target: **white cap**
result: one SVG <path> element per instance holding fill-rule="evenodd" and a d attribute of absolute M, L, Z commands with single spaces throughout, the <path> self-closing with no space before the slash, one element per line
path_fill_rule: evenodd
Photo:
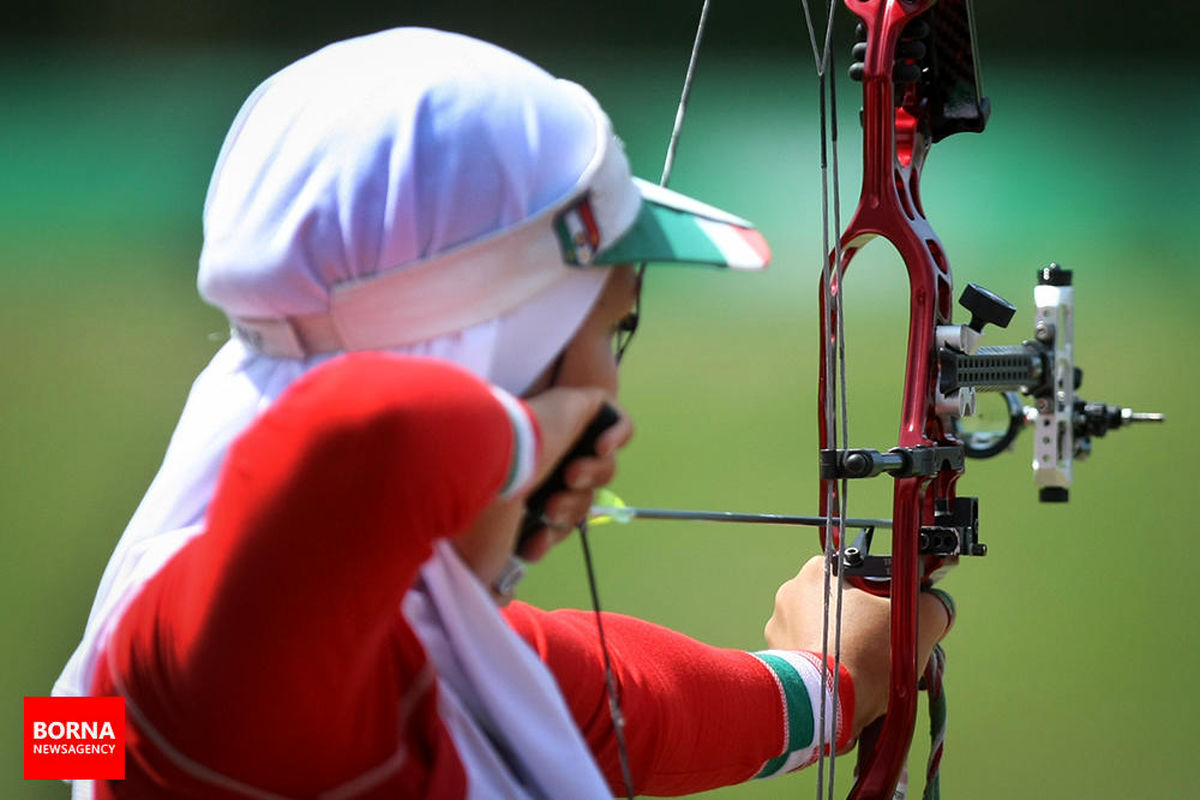
<path fill-rule="evenodd" d="M 635 178 L 607 117 L 589 93 L 496 46 L 458 35 L 424 29 L 396 29 L 331 45 L 282 70 L 259 87 L 241 110 L 218 159 L 205 208 L 205 240 L 199 280 L 203 296 L 228 314 L 239 337 L 268 356 L 300 358 L 323 352 L 404 347 L 519 313 L 524 306 L 547 298 L 579 297 L 582 309 L 558 308 L 540 317 L 566 317 L 553 351 L 561 348 L 600 291 L 604 264 L 679 261 L 747 269 L 763 268 L 770 256 L 765 242 L 747 221 Z"/>

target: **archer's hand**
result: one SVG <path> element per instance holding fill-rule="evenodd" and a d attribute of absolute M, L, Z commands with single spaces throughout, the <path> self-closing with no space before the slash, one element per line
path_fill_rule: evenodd
<path fill-rule="evenodd" d="M 856 700 L 852 736 L 856 739 L 864 727 L 885 713 L 888 697 L 890 618 L 890 601 L 848 586 L 844 588 L 841 662 L 849 671 L 853 680 Z M 820 653 L 822 649 L 823 557 L 817 556 L 809 560 L 796 576 L 782 585 L 776 595 L 774 613 L 764 628 L 768 647 Z M 917 642 L 919 662 L 922 666 L 928 661 L 934 646 L 948 631 L 950 618 L 945 604 L 932 594 L 922 593 L 919 600 Z M 833 608 L 830 612 L 830 653 L 834 628 Z"/>
<path fill-rule="evenodd" d="M 550 389 L 526 400 L 538 421 L 543 436 L 537 475 L 531 485 L 535 488 L 544 482 L 558 463 L 577 441 L 606 403 L 619 414 L 619 419 L 600 434 L 595 444 L 595 456 L 579 456 L 568 463 L 563 474 L 567 487 L 551 495 L 546 501 L 544 515 L 549 524 L 537 532 L 523 545 L 519 554 L 527 561 L 537 561 L 552 547 L 568 535 L 581 520 L 585 519 L 594 500 L 594 490 L 611 482 L 616 470 L 616 451 L 631 439 L 633 431 L 631 420 L 620 409 L 613 398 L 600 389 L 560 388 Z"/>
<path fill-rule="evenodd" d="M 606 402 L 616 409 L 616 402 L 602 390 L 589 388 L 554 388 L 525 400 L 537 421 L 541 435 L 537 472 L 526 491 L 510 497 L 497 499 L 484 509 L 468 529 L 455 538 L 454 544 L 460 555 L 485 586 L 491 587 L 508 566 L 515 547 L 528 493 L 543 482 Z M 632 437 L 632 422 L 622 413 L 619 420 L 599 437 L 596 444 L 597 456 L 576 458 L 567 467 L 565 474 L 568 489 L 550 496 L 546 506 L 546 516 L 557 525 L 537 531 L 520 554 L 526 561 L 537 561 L 569 534 L 575 523 L 585 518 L 591 506 L 594 490 L 610 481 L 615 473 L 615 452 Z M 506 602 L 510 597 L 497 597 L 497 601 Z"/>

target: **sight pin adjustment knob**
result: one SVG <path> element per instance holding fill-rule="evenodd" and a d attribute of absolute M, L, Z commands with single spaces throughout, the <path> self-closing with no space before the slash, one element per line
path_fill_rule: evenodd
<path fill-rule="evenodd" d="M 990 323 L 1002 328 L 1007 327 L 1016 311 L 1015 306 L 993 292 L 971 282 L 964 290 L 958 302 L 972 315 L 968 327 L 981 334 L 985 325 Z"/>

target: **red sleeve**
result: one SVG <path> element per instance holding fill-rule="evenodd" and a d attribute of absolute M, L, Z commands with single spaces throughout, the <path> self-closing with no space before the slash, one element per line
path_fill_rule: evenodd
<path fill-rule="evenodd" d="M 112 680 L 111 664 L 137 712 L 179 751 L 209 769 L 272 792 L 295 797 L 337 785 L 393 758 L 403 749 L 396 719 L 407 713 L 427 730 L 404 732 L 410 754 L 429 766 L 454 755 L 437 721 L 422 647 L 397 610 L 435 538 L 461 532 L 496 495 L 510 473 L 516 441 L 508 413 L 484 382 L 453 366 L 433 360 L 365 353 L 337 359 L 299 379 L 230 449 L 203 533 L 181 550 L 145 588 L 123 617 L 107 648 L 112 651 L 98 681 Z M 144 771 L 162 769 L 162 754 L 148 744 Z"/>
<path fill-rule="evenodd" d="M 692 793 L 749 780 L 785 747 L 785 725 L 779 685 L 762 662 L 749 653 L 709 646 L 657 625 L 620 615 L 605 613 L 602 621 L 619 689 L 632 772 L 637 794 L 676 795 Z M 592 611 L 544 611 L 522 603 L 511 603 L 503 612 L 509 624 L 530 643 L 554 674 L 572 711 L 615 794 L 624 794 L 618 754 L 609 711 L 602 660 Z"/>

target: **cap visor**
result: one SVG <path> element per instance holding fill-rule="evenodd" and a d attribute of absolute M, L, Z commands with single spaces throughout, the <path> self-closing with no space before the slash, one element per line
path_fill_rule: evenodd
<path fill-rule="evenodd" d="M 592 264 L 640 263 L 644 262 L 705 264 L 741 270 L 761 270 L 770 262 L 770 251 L 765 239 L 749 222 L 675 192 L 636 178 L 635 182 L 642 194 L 642 204 L 637 217 L 628 231 L 609 247 L 597 255 Z"/>

